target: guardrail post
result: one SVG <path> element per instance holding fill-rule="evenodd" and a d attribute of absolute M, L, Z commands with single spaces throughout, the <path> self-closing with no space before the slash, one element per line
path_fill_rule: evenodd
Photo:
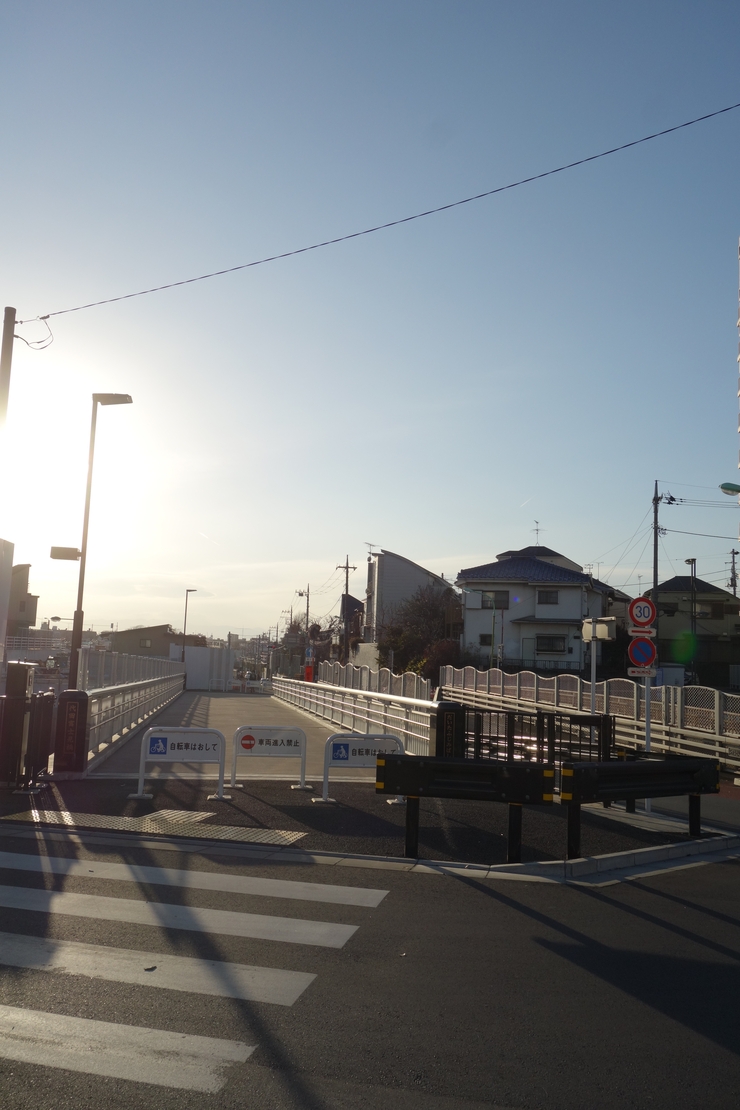
<path fill-rule="evenodd" d="M 506 757 L 507 761 L 513 761 L 514 757 L 515 729 L 516 729 L 516 714 L 509 710 L 506 714 Z"/>
<path fill-rule="evenodd" d="M 547 750 L 547 761 L 550 765 L 555 763 L 556 737 L 556 725 L 554 713 L 547 713 L 546 718 Z"/>
<path fill-rule="evenodd" d="M 599 756 L 599 760 L 603 762 L 607 762 L 611 759 L 612 739 L 612 719 L 608 716 L 604 714 L 601 718 L 599 726 L 599 745 L 600 749 Z"/>
<path fill-rule="evenodd" d="M 482 713 L 476 712 L 474 715 L 474 742 L 473 746 L 474 750 L 474 759 L 479 760 L 481 756 L 482 716 Z"/>
<path fill-rule="evenodd" d="M 580 858 L 581 852 L 581 809 L 580 804 L 571 801 L 567 806 L 567 859 Z"/>
<path fill-rule="evenodd" d="M 701 837 L 701 794 L 689 795 L 689 835 L 693 837 Z"/>
<path fill-rule="evenodd" d="M 455 702 L 440 702 L 437 708 L 436 718 L 435 745 L 434 755 L 438 758 L 465 758 L 465 706 Z"/>
<path fill-rule="evenodd" d="M 523 806 L 520 804 L 510 803 L 508 807 L 508 832 L 507 855 L 507 863 L 521 863 L 522 830 L 522 816 Z"/>
<path fill-rule="evenodd" d="M 407 796 L 406 813 L 405 840 L 405 858 L 418 859 L 419 815 L 419 797 Z"/>

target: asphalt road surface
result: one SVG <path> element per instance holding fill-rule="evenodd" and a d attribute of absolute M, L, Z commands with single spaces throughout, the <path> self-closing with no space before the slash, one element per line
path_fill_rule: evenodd
<path fill-rule="evenodd" d="M 481 1107 L 736 1109 L 740 1087 L 739 861 L 685 868 L 650 878 L 602 887 L 502 881 L 378 868 L 247 861 L 238 851 L 148 849 L 108 836 L 108 845 L 87 836 L 25 838 L 8 833 L 0 848 L 0 1103 L 15 1110 L 170 1108 L 284 1110 L 476 1110 Z"/>

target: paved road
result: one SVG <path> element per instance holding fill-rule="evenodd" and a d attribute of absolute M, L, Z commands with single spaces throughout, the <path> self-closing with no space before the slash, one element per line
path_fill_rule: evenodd
<path fill-rule="evenodd" d="M 472 1110 L 494 1106 L 577 1110 L 647 1107 L 669 1110 L 735 1110 L 740 1084 L 738 862 L 732 861 L 601 888 L 505 882 L 381 869 L 251 862 L 237 850 L 188 852 L 60 833 L 38 839 L 5 837 L 0 860 L 0 1058 L 2 1103 L 20 1110 L 103 1106 L 115 1110 L 255 1107 L 261 1110 Z"/>

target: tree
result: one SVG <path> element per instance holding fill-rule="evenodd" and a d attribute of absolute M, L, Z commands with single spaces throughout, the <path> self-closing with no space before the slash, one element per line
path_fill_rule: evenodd
<path fill-rule="evenodd" d="M 445 638 L 449 610 L 458 601 L 452 589 L 429 585 L 418 589 L 412 597 L 400 605 L 389 622 L 381 628 L 378 638 L 378 653 L 381 666 L 389 666 L 392 652 L 393 670 L 398 673 L 409 670 L 425 674 L 429 669 L 438 673 L 438 659 L 443 653 L 447 662 L 455 642 Z M 440 646 L 443 642 L 448 646 L 444 649 Z"/>

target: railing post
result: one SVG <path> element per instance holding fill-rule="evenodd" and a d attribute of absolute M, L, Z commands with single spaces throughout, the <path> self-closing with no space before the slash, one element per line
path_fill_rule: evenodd
<path fill-rule="evenodd" d="M 722 698 L 722 694 L 719 690 L 715 690 L 714 695 L 714 731 L 716 736 L 721 736 L 723 729 Z"/>
<path fill-rule="evenodd" d="M 560 697 L 560 676 L 555 673 L 553 681 L 554 708 L 558 708 L 560 703 L 559 699 Z"/>

